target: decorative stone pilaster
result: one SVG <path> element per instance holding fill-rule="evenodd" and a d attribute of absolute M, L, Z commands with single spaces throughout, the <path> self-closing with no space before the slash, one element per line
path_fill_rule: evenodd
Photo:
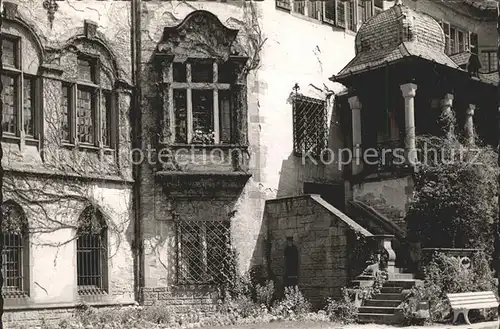
<path fill-rule="evenodd" d="M 414 98 L 416 94 L 417 85 L 412 83 L 408 83 L 400 86 L 401 91 L 405 101 L 405 144 L 406 158 L 408 163 L 413 166 L 415 165 L 417 161 L 416 144 L 415 125 L 414 102 Z"/>
<path fill-rule="evenodd" d="M 465 135 L 467 142 L 468 145 L 474 145 L 475 141 L 474 134 L 474 129 L 473 118 L 476 106 L 473 104 L 469 104 L 466 110 L 465 129 Z"/>
<path fill-rule="evenodd" d="M 361 111 L 362 105 L 360 101 L 358 96 L 353 96 L 348 99 L 352 114 L 352 142 L 353 146 L 352 169 L 352 174 L 354 175 L 359 174 L 362 170 L 362 166 L 361 145 L 362 141 L 361 120 Z"/>
<path fill-rule="evenodd" d="M 452 109 L 454 97 L 453 94 L 448 93 L 444 97 L 441 102 L 441 114 L 440 118 L 442 129 L 446 137 L 448 138 L 452 136 L 454 132 L 455 118 Z"/>
<path fill-rule="evenodd" d="M 394 275 L 396 272 L 395 262 L 396 260 L 396 254 L 394 250 L 392 248 L 392 241 L 395 237 L 392 235 L 379 235 L 375 236 L 378 242 L 379 248 L 382 251 L 386 253 L 387 257 L 387 264 L 385 269 L 390 277 Z"/>

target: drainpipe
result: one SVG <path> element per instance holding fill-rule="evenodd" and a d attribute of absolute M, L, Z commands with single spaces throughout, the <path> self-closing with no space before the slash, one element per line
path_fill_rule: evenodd
<path fill-rule="evenodd" d="M 142 139 L 141 86 L 141 6 L 140 0 L 132 0 L 131 7 L 131 63 L 133 86 L 134 84 L 130 117 L 132 132 L 132 149 L 142 149 Z M 134 238 L 132 247 L 134 254 L 134 286 L 135 300 L 141 304 L 143 300 L 141 290 L 144 286 L 144 263 L 141 218 L 141 164 L 134 163 L 132 170 L 134 179 L 133 188 Z"/>

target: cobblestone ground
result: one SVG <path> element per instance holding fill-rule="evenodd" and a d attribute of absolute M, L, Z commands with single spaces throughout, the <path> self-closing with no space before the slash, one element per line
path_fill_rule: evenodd
<path fill-rule="evenodd" d="M 204 329 L 387 329 L 398 328 L 394 326 L 369 324 L 363 325 L 343 325 L 319 322 L 273 322 L 275 323 L 263 324 L 255 324 L 234 326 L 204 327 Z M 403 327 L 401 328 L 410 329 L 500 329 L 499 322 L 497 321 L 493 321 L 489 322 L 486 322 L 469 325 L 438 325 Z"/>

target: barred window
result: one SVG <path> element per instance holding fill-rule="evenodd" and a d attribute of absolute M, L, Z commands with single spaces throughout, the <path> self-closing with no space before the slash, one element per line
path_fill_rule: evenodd
<path fill-rule="evenodd" d="M 233 126 L 232 121 L 232 114 L 233 108 L 231 98 L 231 85 L 235 80 L 232 66 L 228 63 L 217 63 L 211 60 L 203 60 L 199 59 L 183 63 L 177 62 L 172 63 L 171 69 L 173 82 L 169 90 L 171 102 L 170 109 L 173 120 L 172 131 L 176 143 L 203 144 L 218 144 L 231 143 L 231 139 Z"/>
<path fill-rule="evenodd" d="M 3 104 L 4 102 L 2 121 L 2 130 L 5 136 L 15 136 L 19 137 L 22 129 L 28 138 L 35 139 L 37 138 L 35 109 L 37 104 L 36 94 L 38 89 L 37 78 L 28 74 L 23 71 L 22 60 L 22 54 L 20 46 L 21 42 L 21 38 L 2 34 L 2 59 L 3 67 L 1 77 L 3 86 L 2 95 Z"/>
<path fill-rule="evenodd" d="M 177 221 L 177 278 L 179 284 L 218 284 L 227 282 L 233 276 L 232 259 L 232 253 L 230 235 L 230 221 Z"/>
<path fill-rule="evenodd" d="M 114 139 L 116 134 L 115 123 L 113 119 L 114 108 L 113 91 L 99 82 L 101 72 L 99 59 L 85 56 L 80 56 L 77 60 L 77 67 L 78 71 L 76 83 L 65 82 L 62 84 L 61 103 L 61 119 L 62 141 L 68 143 L 75 141 L 82 145 L 97 146 L 102 146 L 106 148 L 112 148 Z"/>
<path fill-rule="evenodd" d="M 3 296 L 6 298 L 26 297 L 29 293 L 28 268 L 29 270 L 29 236 L 27 219 L 21 207 L 17 204 L 11 201 L 7 201 L 2 204 L 3 220 L 2 226 L 4 243 L 2 253 L 2 274 L 4 279 L 4 283 L 2 289 Z"/>
<path fill-rule="evenodd" d="M 294 145 L 294 153 L 297 155 L 305 155 L 307 154 L 313 157 L 320 157 L 327 146 L 328 131 L 327 124 L 327 114 L 326 101 L 298 95 L 293 96 L 293 123 Z"/>
<path fill-rule="evenodd" d="M 78 293 L 81 295 L 87 295 L 106 294 L 107 290 L 107 227 L 101 212 L 94 207 L 88 206 L 82 213 L 79 219 L 79 226 L 77 232 L 77 277 Z"/>

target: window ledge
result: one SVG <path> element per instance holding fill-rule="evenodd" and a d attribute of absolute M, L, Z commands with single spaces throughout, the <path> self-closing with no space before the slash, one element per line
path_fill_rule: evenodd
<path fill-rule="evenodd" d="M 39 140 L 32 137 L 26 137 L 25 140 L 26 145 L 31 145 L 38 146 L 39 144 Z"/>
<path fill-rule="evenodd" d="M 177 149 L 183 148 L 204 149 L 212 149 L 216 148 L 227 149 L 233 148 L 246 149 L 248 148 L 248 145 L 238 144 L 194 144 L 180 143 L 176 143 L 172 144 L 162 143 L 161 145 L 164 147 L 169 147 Z"/>
<path fill-rule="evenodd" d="M 98 146 L 93 145 L 89 144 L 74 144 L 67 142 L 63 142 L 62 141 L 61 146 L 68 149 L 76 149 L 92 151 L 98 152 L 102 149 L 105 154 L 113 154 L 116 150 L 112 148 L 106 147 L 101 148 Z"/>
<path fill-rule="evenodd" d="M 21 137 L 11 134 L 7 134 L 4 132 L 2 136 L 2 141 L 5 142 L 20 142 Z"/>
<path fill-rule="evenodd" d="M 9 304 L 7 299 L 5 300 L 4 309 L 6 311 L 21 311 L 28 310 L 51 309 L 76 308 L 80 306 L 82 302 L 81 300 L 72 302 L 50 303 L 38 302 L 40 303 L 34 302 L 31 298 L 23 304 L 13 305 Z M 85 303 L 91 306 L 124 306 L 137 305 L 137 302 L 132 300 L 128 301 L 114 301 L 111 297 L 104 301 L 90 301 Z"/>

